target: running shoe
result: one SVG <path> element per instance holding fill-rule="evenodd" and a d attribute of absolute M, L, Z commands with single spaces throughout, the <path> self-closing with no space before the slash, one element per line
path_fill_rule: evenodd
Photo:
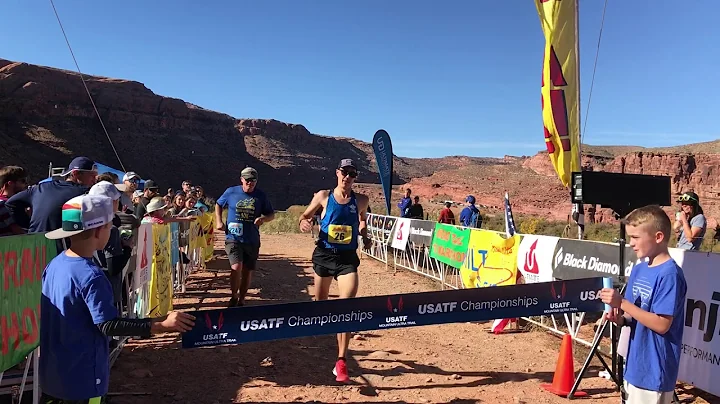
<path fill-rule="evenodd" d="M 338 359 L 333 370 L 333 375 L 336 375 L 336 382 L 345 382 L 349 381 L 349 377 L 347 371 L 346 362 L 342 359 Z"/>
<path fill-rule="evenodd" d="M 230 308 L 238 306 L 239 300 L 237 297 L 232 297 L 229 302 L 228 307 Z"/>

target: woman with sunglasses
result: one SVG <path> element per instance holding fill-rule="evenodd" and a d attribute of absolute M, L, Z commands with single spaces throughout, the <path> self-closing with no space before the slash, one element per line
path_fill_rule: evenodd
<path fill-rule="evenodd" d="M 693 192 L 685 192 L 677 200 L 680 204 L 680 211 L 676 213 L 674 226 L 673 226 L 678 235 L 677 248 L 692 250 L 699 250 L 705 234 L 707 226 L 707 222 L 702 209 L 699 203 L 699 198 L 697 194 Z"/>

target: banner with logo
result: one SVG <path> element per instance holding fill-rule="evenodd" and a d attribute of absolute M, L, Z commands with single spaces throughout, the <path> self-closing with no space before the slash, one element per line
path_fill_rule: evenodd
<path fill-rule="evenodd" d="M 373 240 L 382 242 L 384 236 L 384 232 L 383 232 L 385 216 L 374 214 L 368 214 L 366 223 L 368 228 L 368 234 Z"/>
<path fill-rule="evenodd" d="M 392 188 L 393 166 L 393 153 L 391 140 L 389 135 L 386 131 L 381 129 L 376 132 L 373 138 L 373 148 L 380 178 L 383 189 L 386 205 L 386 214 L 390 215 L 391 211 Z"/>
<path fill-rule="evenodd" d="M 180 228 L 178 222 L 170 222 L 171 238 L 171 262 L 172 268 L 176 267 L 179 261 L 179 252 Z"/>
<path fill-rule="evenodd" d="M 603 287 L 602 277 L 558 282 L 509 286 L 498 288 L 466 289 L 319 301 L 298 302 L 273 305 L 251 306 L 193 312 L 196 319 L 194 328 L 182 335 L 182 347 L 187 348 L 332 334 L 338 333 L 451 323 L 490 320 L 496 318 L 511 318 L 573 312 L 600 312 L 605 307 L 595 296 L 595 292 Z"/>
<path fill-rule="evenodd" d="M 411 219 L 405 218 L 398 218 L 395 225 L 395 229 L 392 235 L 392 241 L 391 246 L 395 249 L 401 250 L 405 250 L 409 237 L 411 223 Z"/>
<path fill-rule="evenodd" d="M 467 257 L 460 269 L 461 277 L 465 288 L 480 288 L 496 286 L 514 285 L 517 277 L 517 253 L 521 238 L 518 234 L 506 239 L 497 232 L 473 229 L 470 234 Z"/>
<path fill-rule="evenodd" d="M 136 290 L 141 288 L 149 282 L 150 278 L 150 273 L 152 269 L 152 263 L 154 251 L 154 241 L 151 224 L 142 224 L 138 229 L 138 239 L 136 265 L 136 269 L 133 278 L 133 288 Z"/>
<path fill-rule="evenodd" d="M 613 244 L 597 242 L 566 239 L 559 239 L 554 252 L 553 263 L 553 277 L 557 279 L 574 279 L 600 276 L 613 278 L 616 283 L 620 274 L 619 257 L 619 247 Z M 638 258 L 631 247 L 625 247 L 625 259 L 622 269 L 627 277 Z"/>
<path fill-rule="evenodd" d="M 0 237 L 0 263 L 3 269 L 2 284 L 0 291 L 0 373 L 18 364 L 32 351 L 39 345 L 40 337 L 40 305 L 42 289 L 42 275 L 46 265 L 57 255 L 56 241 L 45 238 L 44 234 L 29 234 L 14 236 Z"/>
<path fill-rule="evenodd" d="M 435 228 L 435 222 L 426 220 L 419 220 L 413 219 L 410 223 L 410 228 L 409 241 L 418 246 L 431 246 L 433 232 Z"/>
<path fill-rule="evenodd" d="M 689 383 L 707 392 L 720 396 L 720 322 L 720 254 L 682 250 L 674 248 L 670 249 L 671 255 L 683 270 L 687 285 L 687 292 L 685 302 L 685 313 L 683 337 L 681 348 L 680 366 L 678 380 Z"/>
<path fill-rule="evenodd" d="M 553 280 L 553 259 L 556 246 L 559 240 L 558 237 L 530 235 L 523 235 L 518 251 L 517 258 L 517 267 L 523 277 L 525 283 L 530 283 L 549 282 Z"/>
<path fill-rule="evenodd" d="M 546 0 L 535 0 L 545 41 L 541 90 L 542 112 L 545 142 L 550 159 L 564 187 L 569 187 L 572 172 L 580 171 L 579 150 L 580 145 L 578 56 L 576 51 L 577 41 L 577 16 L 576 1 Z"/>
<path fill-rule="evenodd" d="M 151 274 L 149 284 L 149 289 L 148 304 L 149 308 L 148 317 L 158 317 L 166 315 L 172 310 L 172 290 L 171 243 L 171 230 L 169 225 L 165 224 L 153 224 L 152 228 L 154 255 L 153 253 Z"/>
<path fill-rule="evenodd" d="M 469 228 L 463 228 L 440 223 L 435 223 L 435 228 L 432 241 L 430 256 L 438 260 L 455 268 L 461 268 L 465 259 L 468 247 L 471 232 Z"/>
<path fill-rule="evenodd" d="M 382 239 L 384 244 L 390 244 L 394 231 L 396 222 L 398 218 L 390 216 L 384 216 L 384 226 L 382 232 Z"/>

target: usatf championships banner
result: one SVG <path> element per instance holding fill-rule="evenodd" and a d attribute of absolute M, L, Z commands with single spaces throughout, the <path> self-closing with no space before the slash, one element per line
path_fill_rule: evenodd
<path fill-rule="evenodd" d="M 30 234 L 28 235 L 10 236 L 0 238 L 0 263 L 3 269 L 2 284 L 0 291 L 0 374 L 19 363 L 32 351 L 39 345 L 40 337 L 39 329 L 40 323 L 40 310 L 42 274 L 48 262 L 57 255 L 56 241 L 45 238 L 44 234 Z"/>
<path fill-rule="evenodd" d="M 473 321 L 483 321 L 499 318 L 511 318 L 573 312 L 601 312 L 604 307 L 597 293 L 603 286 L 602 277 L 576 280 L 480 289 L 467 289 L 330 300 L 254 306 L 200 311 L 193 313 L 197 318 L 194 328 L 182 336 L 182 348 L 190 348 L 226 344 L 232 344 L 350 332 Z"/>
<path fill-rule="evenodd" d="M 431 246 L 430 256 L 438 260 L 455 268 L 461 268 L 467 253 L 470 236 L 470 229 L 458 227 L 446 224 L 436 223 Z"/>
<path fill-rule="evenodd" d="M 385 198 L 387 213 L 389 215 L 391 211 L 391 203 L 392 195 L 391 195 L 393 171 L 393 154 L 391 140 L 389 135 L 386 131 L 381 129 L 376 132 L 373 138 L 373 147 L 379 174 Z"/>
<path fill-rule="evenodd" d="M 543 63 L 541 94 L 545 143 L 551 161 L 564 186 L 569 187 L 572 171 L 580 171 L 579 150 L 580 145 L 579 120 L 578 80 L 577 39 L 577 16 L 576 1 L 546 0 L 535 0 L 540 19 L 542 30 L 546 39 Z"/>
<path fill-rule="evenodd" d="M 506 239 L 497 232 L 473 229 L 470 234 L 467 256 L 460 270 L 461 277 L 465 288 L 480 288 L 492 286 L 499 286 L 514 285 L 517 277 L 517 252 L 520 244 L 521 236 L 517 234 Z"/>

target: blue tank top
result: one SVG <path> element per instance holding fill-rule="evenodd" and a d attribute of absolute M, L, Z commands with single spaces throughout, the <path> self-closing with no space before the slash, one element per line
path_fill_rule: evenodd
<path fill-rule="evenodd" d="M 319 246 L 329 249 L 348 250 L 355 250 L 358 248 L 359 222 L 359 218 L 357 202 L 354 191 L 351 194 L 350 201 L 346 204 L 339 204 L 334 197 L 334 193 L 331 189 L 325 214 L 320 223 Z"/>

